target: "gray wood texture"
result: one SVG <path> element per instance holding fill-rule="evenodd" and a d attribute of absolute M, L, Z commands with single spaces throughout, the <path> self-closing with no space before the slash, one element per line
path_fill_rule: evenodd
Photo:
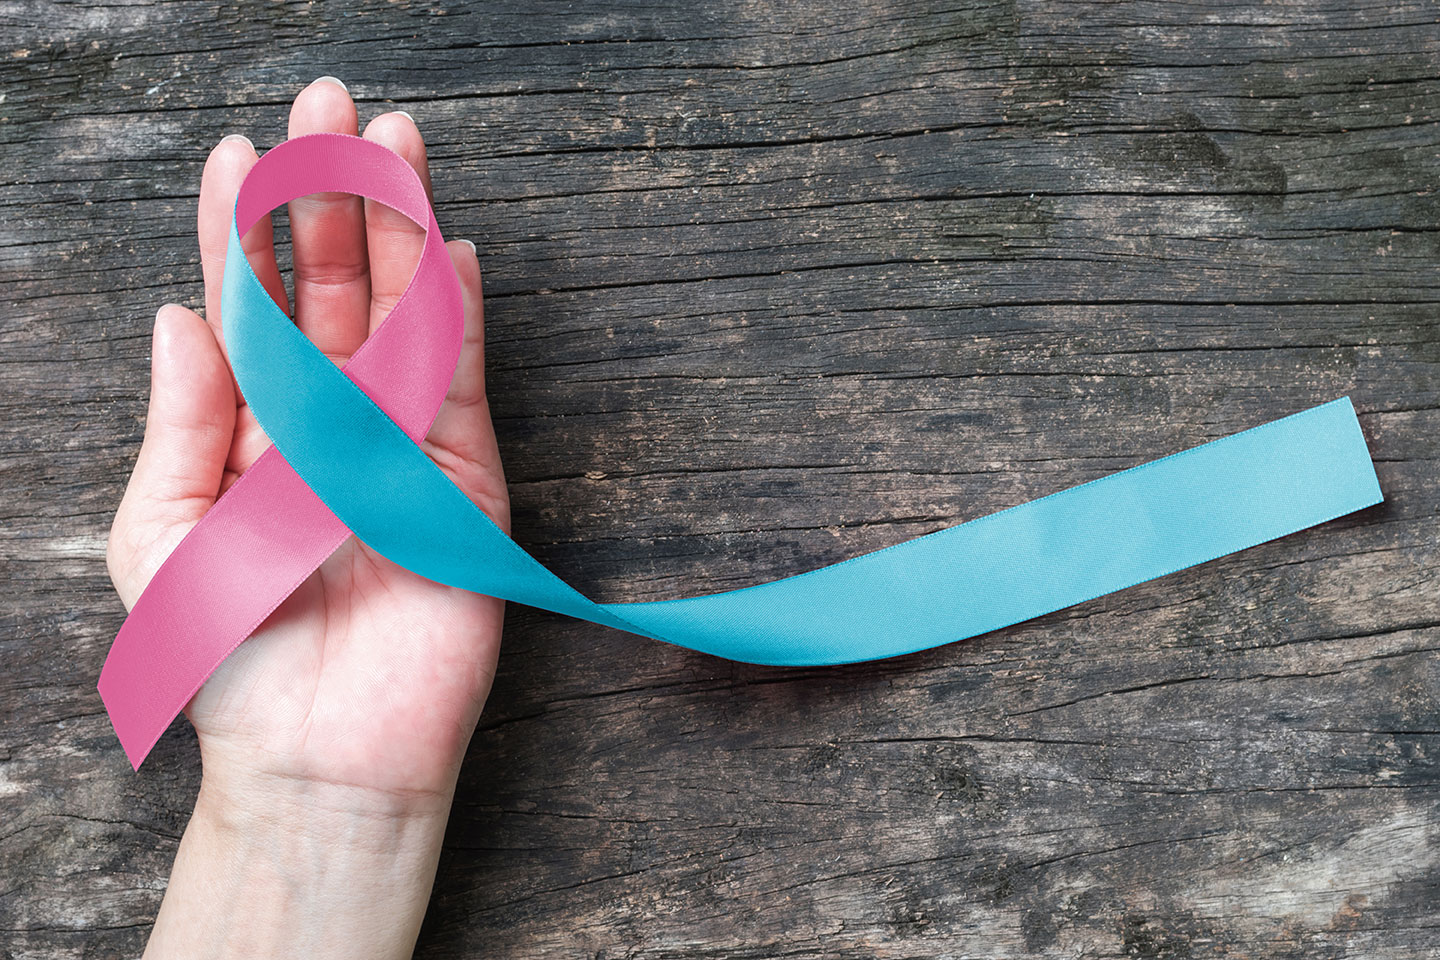
<path fill-rule="evenodd" d="M 751 584 L 881 547 L 1348 394 L 1372 446 L 1387 503 L 1313 530 L 978 639 L 890 662 L 805 670 L 741 666 L 512 606 L 499 678 L 463 775 L 419 957 L 764 958 L 879 957 L 1416 958 L 1440 955 L 1440 230 L 1440 10 L 1432 0 L 799 2 L 398 4 L 30 3 L 0 3 L 0 689 L 0 958 L 124 957 L 140 952 L 199 781 L 194 735 L 179 723 L 137 776 L 128 770 L 93 685 L 123 611 L 104 574 L 103 543 L 143 429 L 151 319 L 158 303 L 201 298 L 192 220 L 202 159 L 220 135 L 244 131 L 262 148 L 283 137 L 286 104 L 315 75 L 341 76 L 369 116 L 399 106 L 429 138 L 441 226 L 478 243 L 486 276 L 490 385 L 522 543 L 592 597 L 645 600 Z"/>

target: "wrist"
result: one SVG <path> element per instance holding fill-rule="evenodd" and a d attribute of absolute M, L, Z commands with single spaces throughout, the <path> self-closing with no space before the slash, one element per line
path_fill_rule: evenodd
<path fill-rule="evenodd" d="M 183 839 L 146 957 L 304 957 L 390 958 L 410 956 L 426 908 L 443 837 L 452 793 L 399 794 L 348 785 L 207 765 L 196 808 Z"/>

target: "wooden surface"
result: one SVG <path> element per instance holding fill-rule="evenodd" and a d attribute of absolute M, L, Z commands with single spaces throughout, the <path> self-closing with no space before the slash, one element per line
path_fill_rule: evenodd
<path fill-rule="evenodd" d="M 877 957 L 1414 958 L 1440 955 L 1440 345 L 1440 7 L 1410 0 L 1075 3 L 1057 0 L 716 3 L 442 5 L 194 2 L 0 5 L 0 632 L 0 958 L 121 957 L 141 950 L 199 779 L 193 734 L 177 724 L 138 776 L 128 769 L 93 686 L 122 610 L 104 575 L 103 542 L 143 429 L 151 316 L 159 302 L 201 297 L 192 222 L 201 163 L 216 138 L 243 130 L 262 148 L 284 135 L 285 104 L 315 75 L 341 76 L 369 116 L 396 106 L 412 112 L 430 141 L 442 228 L 478 242 L 486 275 L 492 395 L 523 545 L 597 599 L 653 599 L 759 582 L 902 540 L 1347 394 L 1354 398 L 1388 499 L 1383 507 L 963 644 L 883 663 L 807 671 L 736 665 L 522 608 L 511 609 L 498 681 L 463 776 L 419 957 L 764 958 Z"/>

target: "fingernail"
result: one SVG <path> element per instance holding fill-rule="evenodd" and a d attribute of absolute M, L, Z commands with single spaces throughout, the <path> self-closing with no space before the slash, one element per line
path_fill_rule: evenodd
<path fill-rule="evenodd" d="M 338 86 L 348 94 L 348 87 L 342 81 L 335 77 L 326 75 L 318 78 L 310 84 L 312 85 L 323 82 L 330 83 Z"/>
<path fill-rule="evenodd" d="M 230 142 L 242 142 L 253 150 L 253 143 L 246 136 L 239 134 L 231 134 L 223 137 L 221 143 Z"/>
<path fill-rule="evenodd" d="M 155 315 L 156 323 L 160 322 L 162 317 L 166 316 L 168 311 L 178 311 L 183 310 L 182 305 L 174 302 L 168 302 L 161 305 L 157 310 Z"/>
<path fill-rule="evenodd" d="M 471 249 L 472 253 L 476 253 L 477 249 L 475 243 L 468 239 L 461 238 L 459 242 L 466 244 Z"/>
<path fill-rule="evenodd" d="M 176 305 L 169 302 L 159 307 L 156 312 L 152 332 L 152 350 L 164 350 L 164 341 L 168 334 L 169 322 L 162 320 L 168 309 Z"/>
<path fill-rule="evenodd" d="M 408 119 L 414 124 L 416 123 L 412 115 L 407 112 L 403 110 L 395 110 L 390 112 L 404 116 Z"/>

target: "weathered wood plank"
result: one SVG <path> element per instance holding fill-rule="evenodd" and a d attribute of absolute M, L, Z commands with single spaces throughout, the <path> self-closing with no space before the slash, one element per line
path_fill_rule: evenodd
<path fill-rule="evenodd" d="M 582 589 L 608 599 L 651 599 L 756 582 L 892 543 L 1348 393 L 1361 413 L 1388 503 L 1309 532 L 963 644 L 893 661 L 818 671 L 738 666 L 519 608 L 511 611 L 500 675 L 462 782 L 420 956 L 847 957 L 1428 957 L 1440 949 L 1440 739 L 1440 324 L 1440 73 L 1440 19 L 1431 3 L 1028 2 L 570 5 L 245 5 L 185 1 L 107 6 L 36 3 L 0 7 L 0 304 L 0 567 L 12 601 L 0 611 L 0 957 L 131 956 L 143 943 L 199 778 L 193 739 L 177 728 L 138 776 L 128 773 L 92 685 L 122 612 L 103 574 L 103 540 L 143 427 L 150 316 L 162 300 L 198 301 L 193 198 L 208 145 L 236 129 L 273 144 L 297 86 L 324 72 L 344 77 L 368 116 L 401 104 L 428 135 L 445 232 L 478 241 L 486 274 L 490 385 L 522 542 Z"/>

